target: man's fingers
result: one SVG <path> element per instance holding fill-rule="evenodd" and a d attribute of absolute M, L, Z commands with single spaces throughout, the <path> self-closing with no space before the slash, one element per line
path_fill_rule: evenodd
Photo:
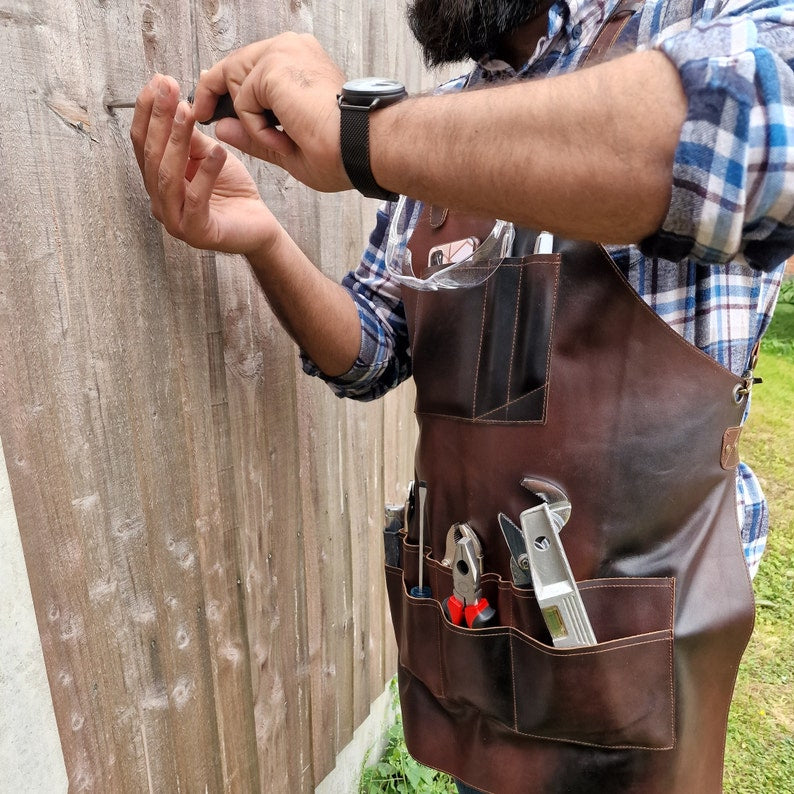
<path fill-rule="evenodd" d="M 130 134 L 137 162 L 142 174 L 144 170 L 144 147 L 157 85 L 161 76 L 156 74 L 150 81 L 138 94 L 130 130 Z"/>
<path fill-rule="evenodd" d="M 177 106 L 168 140 L 160 164 L 158 175 L 158 190 L 162 220 L 169 232 L 173 232 L 178 229 L 181 223 L 182 207 L 184 200 L 186 171 L 189 157 L 191 136 L 194 120 L 190 106 L 187 102 L 180 102 Z"/>
<path fill-rule="evenodd" d="M 202 161 L 217 144 L 216 140 L 206 135 L 193 127 L 190 140 L 189 157 L 187 168 L 185 176 L 189 182 L 193 179 Z"/>
<path fill-rule="evenodd" d="M 218 121 L 215 126 L 215 135 L 220 140 L 243 152 L 248 153 L 253 143 L 246 129 L 238 119 L 225 118 Z"/>
<path fill-rule="evenodd" d="M 275 152 L 283 157 L 289 156 L 294 150 L 294 145 L 288 135 L 270 125 L 263 111 L 267 98 L 262 94 L 266 90 L 268 69 L 261 59 L 248 74 L 241 85 L 234 102 L 235 110 L 251 141 L 245 151 L 259 157 L 264 156 L 260 152 Z"/>
<path fill-rule="evenodd" d="M 219 97 L 229 92 L 224 74 L 225 58 L 209 69 L 202 71 L 194 92 L 193 101 L 193 109 L 197 120 L 204 121 L 212 117 Z"/>
<path fill-rule="evenodd" d="M 208 119 L 212 116 L 219 97 L 229 93 L 234 99 L 240 86 L 268 46 L 268 39 L 250 44 L 234 52 L 208 69 L 201 72 L 200 78 L 195 90 L 193 105 L 196 118 L 200 121 Z"/>
<path fill-rule="evenodd" d="M 217 179 L 226 161 L 227 153 L 221 145 L 214 144 L 213 148 L 203 158 L 191 182 L 186 185 L 184 197 L 183 226 L 186 230 L 198 228 L 205 232 L 209 214 L 209 203 Z"/>
<path fill-rule="evenodd" d="M 155 94 L 144 146 L 144 178 L 148 194 L 153 197 L 157 194 L 158 188 L 160 163 L 166 146 L 170 136 L 174 113 L 178 102 L 179 89 L 175 81 L 171 78 L 163 76 L 159 81 Z"/>

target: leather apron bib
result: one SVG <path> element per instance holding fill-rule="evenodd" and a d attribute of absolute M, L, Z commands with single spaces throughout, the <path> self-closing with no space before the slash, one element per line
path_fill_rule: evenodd
<path fill-rule="evenodd" d="M 514 253 L 483 285 L 451 291 L 403 291 L 410 332 L 420 437 L 416 455 L 416 478 L 427 482 L 424 577 L 433 594 L 425 600 L 408 595 L 418 579 L 418 521 L 414 514 L 402 547 L 402 568 L 385 568 L 399 655 L 399 679 L 407 746 L 418 761 L 445 771 L 484 792 L 715 794 L 720 791 L 727 715 L 739 662 L 753 627 L 753 596 L 740 542 L 736 505 L 736 442 L 748 385 L 679 336 L 640 299 L 601 246 L 559 240 L 552 255 L 519 255 L 532 249 L 533 234 L 520 231 Z M 598 643 L 592 647 L 554 648 L 532 592 L 513 585 L 508 550 L 496 518 L 501 511 L 517 521 L 520 513 L 540 502 L 520 484 L 525 477 L 540 477 L 559 486 L 570 498 L 573 513 L 560 534 Z M 450 526 L 468 520 L 482 542 L 484 557 L 483 593 L 497 612 L 493 626 L 476 629 L 451 625 L 440 605 L 452 592 L 451 569 L 441 564 Z M 474 236 L 484 240 L 492 223 L 426 208 L 411 241 L 413 262 L 426 262 L 432 246 Z"/>

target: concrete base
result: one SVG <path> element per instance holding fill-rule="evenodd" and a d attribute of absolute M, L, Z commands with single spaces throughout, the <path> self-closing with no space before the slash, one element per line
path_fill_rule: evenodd
<path fill-rule="evenodd" d="M 67 791 L 68 781 L 55 718 L 23 552 L 2 447 L 0 442 L 0 793 L 23 792 L 27 794 L 57 794 Z"/>
<path fill-rule="evenodd" d="M 369 716 L 355 732 L 352 740 L 337 756 L 335 769 L 315 788 L 315 794 L 356 794 L 362 769 L 366 758 L 368 766 L 377 763 L 385 750 L 388 730 L 395 722 L 394 696 L 388 684 L 386 689 L 371 706 Z"/>

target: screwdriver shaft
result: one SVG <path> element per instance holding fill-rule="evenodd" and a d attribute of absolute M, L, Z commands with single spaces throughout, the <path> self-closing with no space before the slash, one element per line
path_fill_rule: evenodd
<path fill-rule="evenodd" d="M 233 103 L 229 94 L 220 96 L 212 117 L 198 123 L 205 124 L 209 124 L 224 118 L 238 118 Z M 107 109 L 134 108 L 136 104 L 134 100 L 112 100 L 106 103 Z M 271 109 L 264 109 L 263 114 L 269 126 L 279 126 L 280 122 Z M 192 105 L 193 97 L 193 92 L 188 96 L 188 100 Z"/>

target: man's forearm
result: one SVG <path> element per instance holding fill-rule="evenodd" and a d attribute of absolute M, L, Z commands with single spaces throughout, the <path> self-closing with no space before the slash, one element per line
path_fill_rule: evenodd
<path fill-rule="evenodd" d="M 356 306 L 349 293 L 342 287 L 329 279 L 311 263 L 292 239 L 285 232 L 270 249 L 247 255 L 248 259 L 276 316 L 290 335 L 326 375 L 335 376 L 347 372 L 355 362 L 360 349 L 361 329 Z"/>
<path fill-rule="evenodd" d="M 665 217 L 671 194 L 673 160 L 687 106 L 676 69 L 663 53 L 651 51 L 633 54 L 571 75 L 443 96 L 412 99 L 372 114 L 370 144 L 373 173 L 381 186 L 441 205 L 501 218 L 575 238 L 606 242 L 635 242 L 657 230 Z"/>

